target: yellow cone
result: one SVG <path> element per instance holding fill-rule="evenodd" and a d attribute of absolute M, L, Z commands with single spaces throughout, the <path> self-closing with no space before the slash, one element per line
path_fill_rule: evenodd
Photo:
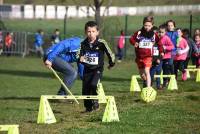
<path fill-rule="evenodd" d="M 168 86 L 168 90 L 178 90 L 177 82 L 175 78 L 175 75 L 172 75 L 170 79 L 169 85 Z"/>
<path fill-rule="evenodd" d="M 200 69 L 197 70 L 196 82 L 200 82 Z"/>
<path fill-rule="evenodd" d="M 118 123 L 119 120 L 118 113 L 114 97 L 112 96 L 111 95 L 108 99 L 108 100 L 105 110 L 103 117 L 102 122 L 112 122 L 117 121 Z"/>
<path fill-rule="evenodd" d="M 145 87 L 147 88 L 143 88 L 141 92 L 141 99 L 146 102 L 147 102 L 147 103 L 155 100 L 156 98 L 157 93 L 156 90 L 155 90 L 151 87 Z"/>
<path fill-rule="evenodd" d="M 41 96 L 39 110 L 37 122 L 39 124 L 48 124 L 55 123 L 56 121 L 55 117 L 48 101 L 47 98 L 46 98 L 43 96 Z"/>
<path fill-rule="evenodd" d="M 131 81 L 130 92 L 139 91 L 141 91 L 141 89 L 138 83 L 136 76 L 133 75 Z"/>
<path fill-rule="evenodd" d="M 189 70 L 186 70 L 187 78 L 190 78 L 190 74 Z"/>
<path fill-rule="evenodd" d="M 9 126 L 8 133 L 9 134 L 19 134 L 19 131 L 18 126 L 11 126 L 10 128 Z"/>
<path fill-rule="evenodd" d="M 106 103 L 106 97 L 104 92 L 102 83 L 99 82 L 97 86 L 97 92 L 99 99 L 99 103 Z"/>
<path fill-rule="evenodd" d="M 160 81 L 162 85 L 163 83 L 163 71 L 162 71 L 160 77 Z"/>

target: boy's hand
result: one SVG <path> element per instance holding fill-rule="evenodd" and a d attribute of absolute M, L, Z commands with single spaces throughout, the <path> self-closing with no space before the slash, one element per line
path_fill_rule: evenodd
<path fill-rule="evenodd" d="M 52 66 L 52 62 L 48 60 L 45 61 L 45 65 L 48 69 L 49 68 Z"/>
<path fill-rule="evenodd" d="M 134 46 L 135 46 L 136 49 L 139 45 L 139 43 L 137 41 Z"/>
<path fill-rule="evenodd" d="M 158 64 L 160 64 L 160 59 L 157 59 L 156 62 Z"/>
<path fill-rule="evenodd" d="M 85 61 L 85 57 L 83 56 L 80 57 L 80 62 L 84 62 Z"/>
<path fill-rule="evenodd" d="M 162 58 L 164 55 L 164 53 L 159 54 L 161 55 Z"/>
<path fill-rule="evenodd" d="M 110 70 L 115 64 L 116 63 L 111 63 L 113 64 L 109 64 L 108 69 Z"/>

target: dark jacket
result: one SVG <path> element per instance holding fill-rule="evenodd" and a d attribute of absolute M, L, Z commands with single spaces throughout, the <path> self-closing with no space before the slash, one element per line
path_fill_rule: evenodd
<path fill-rule="evenodd" d="M 115 62 L 114 64 L 115 57 L 108 45 L 106 41 L 102 39 L 98 39 L 98 37 L 93 44 L 90 44 L 87 38 L 86 38 L 81 44 L 80 56 L 84 56 L 85 57 L 85 61 L 83 63 L 86 71 L 89 70 L 98 69 L 99 71 L 103 71 L 104 61 L 104 54 L 105 52 L 108 57 L 109 63 L 110 66 L 114 66 Z"/>

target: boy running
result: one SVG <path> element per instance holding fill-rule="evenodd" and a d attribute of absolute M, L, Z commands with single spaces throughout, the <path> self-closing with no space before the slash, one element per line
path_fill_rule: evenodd
<path fill-rule="evenodd" d="M 151 82 L 150 69 L 152 65 L 152 58 L 153 52 L 152 54 L 153 47 L 156 42 L 158 42 L 158 38 L 157 34 L 155 34 L 152 28 L 153 28 L 154 20 L 153 22 L 153 17 L 149 16 L 148 16 L 143 19 L 143 27 L 138 31 L 130 38 L 130 42 L 135 48 L 136 56 L 136 60 L 135 60 L 139 69 L 139 74 L 140 72 L 141 77 L 144 81 L 145 82 L 143 86 L 146 87 L 151 87 Z M 159 45 L 158 47 L 160 52 L 162 51 L 162 49 Z"/>
<path fill-rule="evenodd" d="M 98 82 L 101 78 L 103 73 L 104 59 L 105 52 L 108 57 L 109 61 L 109 65 L 108 67 L 109 69 L 115 65 L 115 61 L 114 63 L 115 58 L 113 53 L 111 51 L 106 41 L 102 39 L 99 39 L 99 30 L 96 22 L 92 21 L 88 21 L 85 25 L 85 33 L 87 37 L 86 38 L 82 43 L 81 41 L 80 59 L 80 63 L 81 61 L 84 65 L 83 81 L 82 88 L 82 94 L 85 95 L 97 95 L 97 84 Z M 85 113 L 86 112 L 90 112 L 93 110 L 97 110 L 99 107 L 98 100 L 84 100 L 84 105 L 86 109 Z"/>

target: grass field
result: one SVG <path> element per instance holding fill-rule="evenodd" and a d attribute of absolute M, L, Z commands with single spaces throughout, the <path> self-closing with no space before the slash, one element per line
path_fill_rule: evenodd
<path fill-rule="evenodd" d="M 31 46 L 33 45 L 34 36 L 33 32 L 34 34 L 38 29 L 42 28 L 47 36 L 46 35 L 44 48 L 50 41 L 50 36 L 55 29 L 59 28 L 61 32 L 63 39 L 63 20 L 3 20 L 4 23 L 7 29 L 11 31 L 23 31 L 30 32 L 33 34 L 28 34 L 28 45 Z M 101 32 L 104 39 L 110 43 L 111 47 L 115 50 L 117 42 L 115 41 L 118 41 L 112 37 L 117 36 L 119 36 L 120 32 L 119 31 L 124 28 L 125 24 L 125 16 L 119 16 L 117 17 L 105 17 L 103 20 L 103 29 L 99 32 Z M 84 24 L 89 20 L 93 20 L 93 18 L 85 18 L 83 19 L 68 19 L 67 22 L 67 26 L 66 30 L 67 32 L 66 36 L 69 37 L 76 35 L 84 37 Z M 190 26 L 189 15 L 181 16 L 173 15 L 170 15 L 166 16 L 155 16 L 154 18 L 156 27 L 170 19 L 172 19 L 176 22 L 176 26 L 182 28 L 189 28 Z M 133 33 L 134 32 L 142 27 L 142 21 L 144 16 L 128 16 L 128 22 L 127 35 L 132 35 Z M 199 28 L 200 20 L 200 15 L 193 15 L 193 21 L 192 25 L 193 31 L 195 28 Z M 130 47 L 131 45 L 130 46 L 127 39 L 127 48 L 126 46 L 127 57 L 129 57 L 133 56 L 133 51 L 134 53 L 133 47 Z"/>
<path fill-rule="evenodd" d="M 16 57 L 0 57 L 1 64 L 0 69 L 0 124 L 20 124 L 20 134 L 68 134 L 79 133 L 83 134 L 87 133 L 91 134 L 112 133 L 116 134 L 121 133 L 170 133 L 196 134 L 200 132 L 200 83 L 196 83 L 194 76 L 186 82 L 178 81 L 179 91 L 159 91 L 157 98 L 154 102 L 147 104 L 142 102 L 138 94 L 131 95 L 129 91 L 131 74 L 137 74 L 137 70 L 133 61 L 134 60 L 129 60 L 125 61 L 121 64 L 117 64 L 112 70 L 105 69 L 103 79 L 102 81 L 106 95 L 113 95 L 115 98 L 119 114 L 120 122 L 112 123 L 102 123 L 101 121 L 105 107 L 105 105 L 100 105 L 100 111 L 87 114 L 79 113 L 84 110 L 82 100 L 80 105 L 74 104 L 70 104 L 67 102 L 60 102 L 50 101 L 51 106 L 57 119 L 57 123 L 49 125 L 40 125 L 36 124 L 39 105 L 39 99 L 41 95 L 52 95 L 56 93 L 60 85 L 58 81 L 49 70 L 44 67 L 41 60 L 33 57 L 22 58 Z M 80 95 L 81 93 L 81 81 L 77 79 L 71 91 L 75 94 Z"/>
<path fill-rule="evenodd" d="M 8 30 L 17 31 L 35 32 L 39 29 L 43 29 L 45 33 L 47 33 L 51 34 L 56 28 L 60 28 L 62 35 L 63 33 L 64 21 L 62 20 L 48 20 L 37 19 L 33 20 L 3 20 L 5 26 Z M 104 17 L 103 20 L 103 27 L 102 31 L 105 36 L 110 36 L 119 35 L 119 31 L 125 27 L 125 16 L 117 16 L 115 17 Z M 74 19 L 67 19 L 67 24 L 66 28 L 67 32 L 67 36 L 78 35 L 83 35 L 84 33 L 84 24 L 89 20 L 94 20 L 94 18 L 88 18 L 76 19 L 72 18 Z M 175 15 L 169 15 L 165 16 L 154 16 L 155 26 L 158 26 L 170 19 L 172 19 L 176 22 L 176 26 L 178 27 L 185 28 L 189 28 L 190 26 L 190 16 L 188 15 L 181 16 Z M 132 34 L 135 31 L 142 27 L 142 21 L 144 16 L 128 16 L 128 22 L 127 20 L 128 25 L 127 29 L 128 31 L 128 35 Z M 194 29 L 199 27 L 200 20 L 200 16 L 198 15 L 193 15 L 193 19 L 192 28 Z"/>

